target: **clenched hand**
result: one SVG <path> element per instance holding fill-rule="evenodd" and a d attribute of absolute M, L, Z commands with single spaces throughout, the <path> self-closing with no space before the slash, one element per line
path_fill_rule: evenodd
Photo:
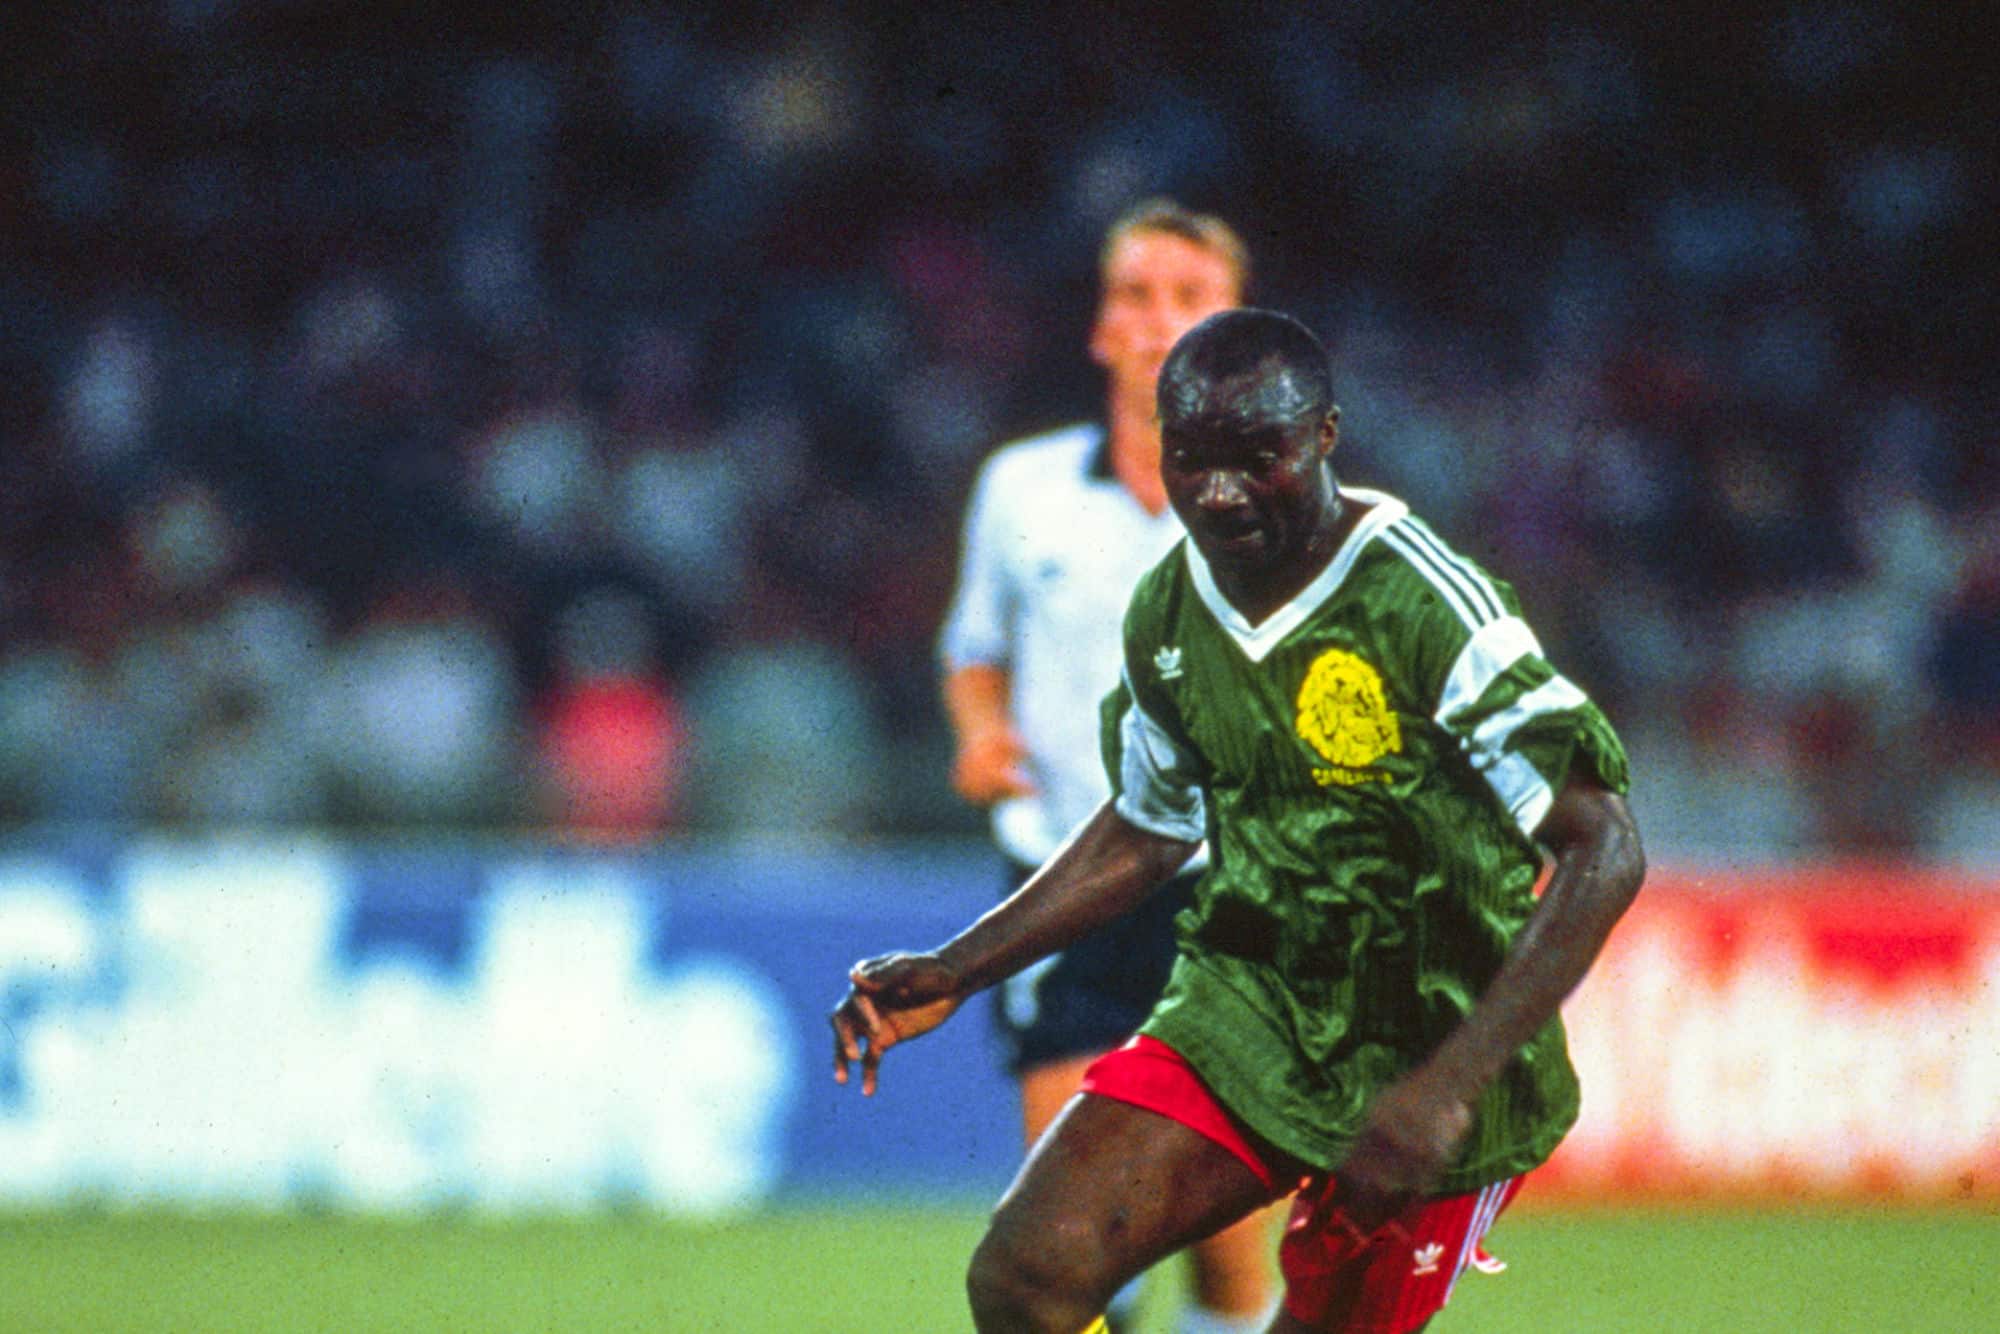
<path fill-rule="evenodd" d="M 1432 1190 L 1455 1160 L 1472 1124 L 1472 1111 L 1462 1097 L 1419 1070 L 1389 1085 L 1377 1097 L 1345 1160 L 1337 1169 L 1340 1205 L 1365 1234 L 1391 1221 Z"/>

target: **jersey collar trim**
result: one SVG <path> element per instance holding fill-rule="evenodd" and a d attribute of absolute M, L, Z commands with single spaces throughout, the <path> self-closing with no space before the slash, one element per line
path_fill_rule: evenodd
<path fill-rule="evenodd" d="M 1370 489 L 1342 487 L 1343 497 L 1371 506 L 1324 569 L 1290 601 L 1255 627 L 1224 597 L 1214 579 L 1213 573 L 1191 539 L 1183 543 L 1186 565 L 1195 590 L 1214 618 L 1252 662 L 1260 662 L 1335 593 L 1367 544 L 1385 528 L 1409 514 L 1407 504 L 1391 495 Z"/>

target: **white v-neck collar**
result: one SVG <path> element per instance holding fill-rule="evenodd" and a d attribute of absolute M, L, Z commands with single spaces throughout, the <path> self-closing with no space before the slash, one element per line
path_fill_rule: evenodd
<path fill-rule="evenodd" d="M 1370 506 L 1324 569 L 1289 601 L 1254 627 L 1222 594 L 1207 563 L 1190 535 L 1184 544 L 1186 565 L 1197 593 L 1212 615 L 1252 662 L 1259 662 L 1326 601 L 1343 581 L 1363 548 L 1384 528 L 1409 514 L 1407 504 L 1385 493 L 1361 488 L 1342 488 L 1342 497 Z"/>

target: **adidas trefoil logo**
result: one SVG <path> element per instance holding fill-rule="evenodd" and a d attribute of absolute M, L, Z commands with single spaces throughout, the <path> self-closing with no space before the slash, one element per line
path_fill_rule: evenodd
<path fill-rule="evenodd" d="M 1154 662 L 1161 680 L 1171 680 L 1183 676 L 1182 659 L 1182 650 L 1178 647 L 1162 647 L 1154 654 Z"/>
<path fill-rule="evenodd" d="M 1437 1273 L 1445 1248 L 1440 1243 L 1432 1242 L 1413 1251 L 1414 1267 L 1412 1271 L 1413 1277 Z"/>

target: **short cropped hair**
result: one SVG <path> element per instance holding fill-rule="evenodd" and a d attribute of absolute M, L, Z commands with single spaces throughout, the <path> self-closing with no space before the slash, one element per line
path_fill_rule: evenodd
<path fill-rule="evenodd" d="M 1285 381 L 1285 396 L 1297 404 L 1289 411 L 1322 416 L 1335 409 L 1329 354 L 1325 346 L 1307 326 L 1286 314 L 1245 306 L 1211 315 L 1181 337 L 1170 352 L 1157 379 L 1158 407 L 1162 421 L 1184 420 L 1202 408 L 1208 388 L 1251 375 L 1268 382 Z"/>
<path fill-rule="evenodd" d="M 1121 213 L 1108 228 L 1099 256 L 1100 275 L 1108 268 L 1114 250 L 1127 237 L 1135 233 L 1156 232 L 1175 236 L 1208 250 L 1223 258 L 1233 271 L 1239 292 L 1248 293 L 1251 275 L 1251 261 L 1247 247 L 1236 230 L 1218 216 L 1194 211 L 1169 198 L 1156 197 L 1141 201 Z"/>

